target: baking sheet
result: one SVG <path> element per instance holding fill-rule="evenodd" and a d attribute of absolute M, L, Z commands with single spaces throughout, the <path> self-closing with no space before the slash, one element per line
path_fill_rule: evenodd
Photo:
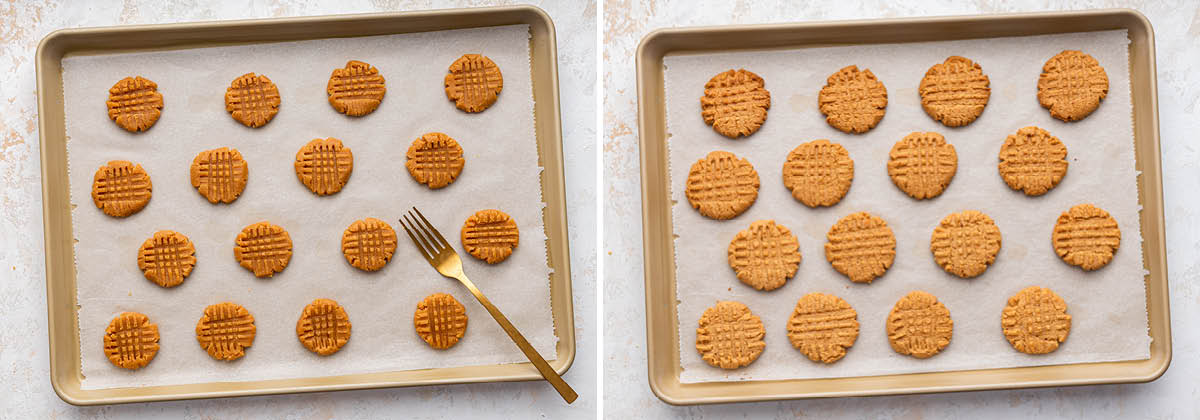
<path fill-rule="evenodd" d="M 76 246 L 83 389 L 288 378 L 519 362 L 527 360 L 484 310 L 456 281 L 443 278 L 419 258 L 395 220 L 414 204 L 461 250 L 457 235 L 463 221 L 477 209 L 500 208 L 515 217 L 521 232 L 521 244 L 510 259 L 494 267 L 465 257 L 464 269 L 545 358 L 554 358 L 556 341 L 549 302 L 550 295 L 533 114 L 528 25 L 113 55 L 68 57 L 63 60 L 69 163 Z M 142 163 L 155 184 L 153 200 L 142 212 L 123 220 L 106 217 L 90 201 L 91 178 L 96 168 L 114 158 Z M 227 300 L 239 302 L 255 316 L 259 334 L 244 358 L 229 364 L 211 360 L 195 341 L 194 328 L 205 305 Z M 505 88 L 496 104 L 479 115 L 463 113 L 444 97 L 442 78 L 451 61 L 467 52 L 480 52 L 495 60 L 505 75 Z M 187 170 L 196 152 L 223 146 L 237 147 L 249 163 L 250 180 L 244 194 L 232 205 L 212 206 L 190 187 Z M 143 312 L 159 325 L 162 347 L 153 363 L 134 373 L 112 366 L 100 351 L 102 331 L 113 316 L 128 309 Z M 292 165 L 295 152 L 311 138 L 338 137 L 355 153 L 355 169 L 345 189 L 331 197 L 316 197 L 297 180 Z M 165 290 L 145 280 L 135 265 L 136 248 L 158 229 L 173 229 L 188 235 L 197 247 L 198 265 L 182 286 Z M 403 165 L 405 151 L 415 137 L 427 131 L 443 131 L 462 143 L 467 164 L 460 178 L 446 189 L 431 191 L 412 181 Z M 371 63 L 387 78 L 389 92 L 377 111 L 361 119 L 337 114 L 327 102 L 325 88 L 330 72 L 353 58 Z M 290 231 L 295 253 L 287 269 L 270 279 L 258 279 L 236 264 L 231 250 L 235 236 L 245 225 L 266 219 Z M 109 121 L 103 107 L 108 88 L 121 77 L 138 74 L 157 82 L 165 103 L 163 116 L 153 128 L 142 134 L 128 134 Z M 346 308 L 355 331 L 349 343 L 337 354 L 323 358 L 302 348 L 293 328 L 303 306 L 320 297 L 335 299 Z M 448 352 L 429 349 L 413 331 L 412 318 L 418 300 L 434 292 L 449 292 L 465 305 L 471 321 L 465 338 Z M 377 273 L 364 273 L 347 265 L 340 251 L 340 234 L 352 221 L 367 217 L 383 218 L 400 231 L 394 260 Z M 267 75 L 278 85 L 283 100 L 278 116 L 262 129 L 247 129 L 224 112 L 223 94 L 231 79 L 251 71 Z"/>
<path fill-rule="evenodd" d="M 664 58 L 668 138 L 676 252 L 681 382 L 817 378 L 1148 359 L 1150 342 L 1146 315 L 1129 84 L 1128 35 L 1125 30 L 1057 35 L 920 43 L 671 56 Z M 730 221 L 712 221 L 689 207 L 681 189 L 690 165 L 713 149 L 733 152 L 754 164 L 762 182 L 757 202 L 744 214 Z M 726 246 L 735 233 L 758 219 L 775 219 L 798 235 L 804 259 L 796 276 L 780 289 L 762 293 L 740 283 L 726 263 Z M 1068 124 L 1054 119 L 1036 102 L 1036 79 L 1045 60 L 1064 49 L 1081 49 L 1097 58 L 1110 76 L 1109 97 L 1087 120 Z M 860 337 L 845 359 L 829 367 L 811 362 L 788 343 L 785 326 L 797 299 L 809 292 L 833 293 L 847 300 L 859 312 Z M 851 283 L 824 260 L 825 233 L 838 219 L 856 211 L 868 211 L 887 220 L 897 236 L 897 260 L 887 274 L 869 285 Z M 991 79 L 992 97 L 981 118 L 965 128 L 949 129 L 924 114 L 916 88 L 928 67 L 954 54 L 976 60 Z M 846 147 L 856 164 L 855 180 L 845 200 L 831 208 L 811 209 L 793 200 L 780 179 L 785 154 L 798 144 L 825 137 Z M 759 360 L 747 367 L 729 372 L 706 365 L 694 349 L 696 319 L 719 299 L 744 301 L 765 322 L 767 347 Z M 999 315 L 1008 297 L 1030 284 L 1050 287 L 1067 301 L 1073 320 L 1071 335 L 1057 352 L 1033 357 L 1013 351 L 999 330 Z M 701 120 L 698 103 L 707 79 L 729 68 L 747 68 L 763 77 L 773 100 L 765 126 L 750 138 L 731 140 L 716 133 Z M 930 232 L 945 214 L 973 208 L 991 215 L 1004 234 L 1004 244 L 996 263 L 981 276 L 966 281 L 948 274 L 935 264 L 928 249 Z M 1069 175 L 1046 196 L 1031 198 L 1008 188 L 996 173 L 997 153 L 1006 136 L 1027 125 L 1042 126 L 1068 145 Z M 957 149 L 960 169 L 942 197 L 918 202 L 897 189 L 886 174 L 887 154 L 893 144 L 912 131 L 938 131 Z M 828 75 L 849 64 L 871 69 L 889 89 L 889 105 L 884 120 L 866 135 L 848 135 L 829 127 L 816 107 L 816 96 Z M 1122 229 L 1122 246 L 1110 266 L 1090 274 L 1060 262 L 1048 240 L 1056 217 L 1071 206 L 1089 201 L 1109 211 Z M 931 359 L 919 360 L 894 353 L 887 343 L 884 321 L 895 301 L 914 288 L 937 294 L 955 319 L 955 334 L 950 347 Z"/>

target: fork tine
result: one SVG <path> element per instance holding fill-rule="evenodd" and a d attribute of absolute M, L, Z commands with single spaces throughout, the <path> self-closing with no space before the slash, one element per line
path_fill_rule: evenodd
<path fill-rule="evenodd" d="M 412 218 L 414 223 L 423 234 L 423 237 L 429 240 L 431 249 L 433 249 L 435 254 L 439 253 L 447 248 L 447 247 L 436 241 L 433 233 L 430 233 L 431 230 L 435 232 L 437 230 L 430 225 L 419 223 L 418 224 L 416 216 L 411 216 L 412 212 L 409 213 Z"/>
<path fill-rule="evenodd" d="M 430 253 L 421 245 L 417 238 L 409 227 L 405 219 L 401 218 L 400 222 L 405 231 L 408 235 L 414 244 L 418 249 L 420 253 L 426 260 L 432 264 L 433 260 Z"/>
<path fill-rule="evenodd" d="M 431 259 L 440 253 L 439 249 L 431 244 L 430 236 L 422 231 L 420 225 L 416 222 L 416 218 L 409 214 L 404 216 L 414 227 L 413 229 L 420 242 L 429 253 Z"/>
<path fill-rule="evenodd" d="M 433 232 L 440 241 L 443 247 L 448 248 L 450 247 L 450 245 L 437 229 L 432 226 L 432 225 L 423 215 L 417 208 L 413 207 L 413 209 L 423 222 L 432 229 Z"/>

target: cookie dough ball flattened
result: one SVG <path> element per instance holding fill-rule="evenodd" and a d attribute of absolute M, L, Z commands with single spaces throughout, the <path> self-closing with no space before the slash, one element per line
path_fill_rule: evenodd
<path fill-rule="evenodd" d="M 994 262 L 1001 247 L 1001 232 L 992 219 L 980 211 L 968 210 L 946 216 L 932 232 L 930 248 L 936 262 L 947 272 L 962 278 L 971 278 L 980 275 Z"/>
<path fill-rule="evenodd" d="M 460 233 L 462 243 L 465 250 L 473 256 L 490 264 L 497 264 L 508 258 L 519 244 L 519 231 L 516 222 L 507 214 L 499 210 L 489 209 L 476 212 L 465 221 Z"/>
<path fill-rule="evenodd" d="M 452 138 L 440 132 L 433 132 L 424 134 L 413 142 L 407 152 L 405 165 L 414 180 L 427 186 L 431 189 L 440 189 L 454 182 L 463 170 L 465 163 L 462 147 Z"/>
<path fill-rule="evenodd" d="M 875 127 L 885 115 L 887 104 L 887 89 L 870 70 L 860 70 L 854 65 L 843 68 L 827 78 L 827 84 L 819 91 L 818 102 L 820 111 L 824 114 L 829 125 L 846 133 L 864 133 Z"/>
<path fill-rule="evenodd" d="M 120 127 L 131 132 L 145 131 L 155 124 L 161 115 L 161 111 L 164 105 L 162 94 L 157 91 L 157 83 L 139 76 L 134 77 L 127 77 L 117 82 L 109 91 L 108 99 L 106 103 L 109 117 Z"/>
<path fill-rule="evenodd" d="M 758 358 L 766 346 L 764 341 L 765 331 L 762 321 L 758 316 L 753 314 L 747 306 L 739 302 L 729 301 L 720 301 L 704 312 L 699 320 L 696 347 L 702 359 L 712 366 L 727 369 L 734 369 L 748 365 Z"/>
<path fill-rule="evenodd" d="M 103 341 L 103 350 L 108 359 L 116 366 L 127 369 L 135 370 L 145 366 L 156 356 L 158 350 L 160 337 L 157 325 L 150 322 L 146 315 L 135 312 L 124 312 L 114 318 L 106 329 Z"/>
<path fill-rule="evenodd" d="M 810 207 L 829 206 L 837 204 L 848 192 L 854 177 L 854 163 L 845 148 L 839 144 L 822 139 L 799 145 L 789 153 L 783 167 L 783 183 L 791 191 L 794 198 Z"/>
<path fill-rule="evenodd" d="M 953 323 L 949 311 L 934 295 L 921 291 L 913 291 L 898 301 L 887 318 L 886 329 L 891 346 L 895 352 L 923 359 L 934 356 L 950 344 L 953 333 Z"/>
<path fill-rule="evenodd" d="M 478 54 L 465 54 L 450 65 L 449 72 L 444 78 L 445 92 L 449 100 L 454 101 L 457 108 L 464 111 L 473 113 L 481 112 L 494 104 L 503 88 L 503 78 L 499 67 L 488 57 Z"/>
<path fill-rule="evenodd" d="M 317 299 L 304 308 L 297 322 L 296 331 L 298 339 L 305 348 L 321 356 L 328 356 L 340 350 L 350 339 L 352 326 L 343 307 L 335 301 L 328 299 Z"/>
<path fill-rule="evenodd" d="M 327 85 L 327 92 L 330 105 L 339 112 L 351 116 L 364 116 L 374 111 L 380 104 L 386 92 L 385 80 L 376 68 L 367 63 L 351 60 L 342 68 L 334 69 Z"/>
<path fill-rule="evenodd" d="M 765 122 L 770 104 L 770 93 L 764 88 L 765 84 L 763 79 L 754 73 L 743 69 L 721 72 L 705 83 L 704 96 L 700 98 L 702 116 L 706 124 L 712 126 L 715 131 L 729 138 L 748 136 L 756 132 Z"/>
<path fill-rule="evenodd" d="M 968 125 L 981 115 L 990 98 L 990 82 L 988 76 L 983 73 L 979 64 L 961 56 L 951 56 L 942 63 L 936 64 L 929 69 L 920 83 L 918 88 L 923 109 L 932 118 L 949 127 L 958 127 Z"/>
<path fill-rule="evenodd" d="M 127 217 L 142 210 L 148 203 L 152 194 L 152 185 L 150 177 L 140 164 L 134 164 L 128 161 L 114 160 L 99 168 L 94 175 L 92 197 L 95 205 L 106 214 L 113 217 Z"/>
<path fill-rule="evenodd" d="M 391 260 L 397 245 L 397 237 L 393 228 L 381 220 L 373 218 L 366 218 L 352 223 L 344 232 L 342 238 L 342 252 L 350 265 L 363 271 L 376 271 L 381 269 Z"/>
<path fill-rule="evenodd" d="M 932 132 L 913 132 L 894 145 L 890 152 L 887 167 L 888 173 L 895 185 L 909 196 L 919 200 L 937 197 L 946 189 L 956 174 L 957 166 L 957 156 L 954 146 L 947 143 L 942 135 Z"/>
<path fill-rule="evenodd" d="M 164 288 L 170 288 L 180 285 L 190 274 L 196 263 L 195 248 L 187 236 L 170 230 L 163 230 L 157 232 L 143 243 L 139 249 L 137 259 L 138 266 L 146 278 Z"/>
<path fill-rule="evenodd" d="M 690 204 L 706 217 L 719 220 L 731 219 L 748 209 L 756 200 L 760 183 L 758 174 L 753 167 L 746 159 L 740 158 L 731 153 L 722 151 L 714 151 L 692 165 L 686 181 L 685 194 Z"/>
<path fill-rule="evenodd" d="M 781 287 L 795 274 L 802 259 L 797 238 L 793 235 L 789 229 L 770 220 L 761 220 L 753 223 L 746 229 L 739 232 L 730 243 L 728 249 L 728 261 L 739 280 L 755 289 L 769 291 Z"/>
<path fill-rule="evenodd" d="M 1107 95 L 1109 84 L 1106 72 L 1096 59 L 1084 52 L 1072 50 L 1065 50 L 1046 61 L 1039 79 L 1037 96 L 1040 104 L 1050 112 L 1053 117 L 1067 122 L 1082 120 L 1096 110 L 1101 102 Z"/>
<path fill-rule="evenodd" d="M 1022 290 L 1008 300 L 1007 306 L 1002 310 L 1001 323 L 1003 333 L 1014 349 L 1027 354 L 1045 354 L 1055 351 L 1069 335 L 1071 326 L 1071 316 L 1066 314 L 1067 306 L 1064 300 L 1048 288 L 1033 286 Z"/>
<path fill-rule="evenodd" d="M 277 113 L 282 100 L 277 87 L 267 76 L 248 73 L 233 80 L 225 95 L 226 109 L 235 120 L 251 128 L 260 127 L 270 122 Z"/>
<path fill-rule="evenodd" d="M 444 350 L 453 346 L 464 336 L 468 323 L 468 317 L 465 312 L 465 307 L 451 295 L 442 293 L 436 293 L 427 297 L 418 303 L 414 318 L 414 325 L 417 333 L 430 347 L 440 350 Z"/>
<path fill-rule="evenodd" d="M 252 345 L 256 334 L 255 318 L 243 307 L 231 302 L 224 302 L 206 307 L 196 327 L 196 334 L 199 344 L 213 359 L 228 361 L 237 360 L 245 355 L 245 349 Z"/>
<path fill-rule="evenodd" d="M 792 315 L 787 323 L 787 333 L 792 345 L 814 362 L 833 363 L 843 358 L 848 348 L 852 347 L 856 341 L 859 331 L 856 311 L 845 301 L 839 297 L 820 293 L 809 293 L 798 300 Z"/>
<path fill-rule="evenodd" d="M 211 203 L 231 203 L 236 200 L 245 189 L 248 179 L 248 165 L 238 150 L 224 147 L 216 149 L 207 150 L 200 153 L 195 157 L 190 168 L 190 178 L 192 186 Z"/>
<path fill-rule="evenodd" d="M 1010 188 L 1023 191 L 1027 196 L 1041 196 L 1056 186 L 1066 174 L 1069 165 L 1066 159 L 1067 149 L 1063 143 L 1044 129 L 1031 126 L 1022 128 L 1015 134 L 1008 136 L 1000 150 L 998 167 L 1000 175 Z"/>
<path fill-rule="evenodd" d="M 353 155 L 349 147 L 344 147 L 341 141 L 335 138 L 311 140 L 297 152 L 294 164 L 295 171 L 299 179 L 308 189 L 321 196 L 334 194 L 340 191 L 347 183 L 353 169 Z"/>
<path fill-rule="evenodd" d="M 1116 221 L 1104 210 L 1089 204 L 1081 204 L 1073 207 L 1059 216 L 1052 234 L 1052 242 L 1056 253 L 1065 262 L 1088 271 L 1099 269 L 1107 265 L 1113 258 L 1120 245 L 1121 234 Z"/>
<path fill-rule="evenodd" d="M 840 219 L 828 232 L 825 247 L 826 258 L 837 271 L 845 275 L 852 281 L 869 283 L 886 272 L 894 261 L 896 241 L 892 230 L 883 219 L 865 212 L 858 212 Z"/>
<path fill-rule="evenodd" d="M 270 277 L 286 268 L 291 259 L 293 244 L 287 231 L 281 227 L 264 221 L 247 226 L 236 236 L 234 251 L 235 257 L 240 265 L 254 273 L 257 278 Z"/>

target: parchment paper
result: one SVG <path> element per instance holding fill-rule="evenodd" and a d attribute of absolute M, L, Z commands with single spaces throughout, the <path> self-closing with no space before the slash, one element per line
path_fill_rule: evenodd
<path fill-rule="evenodd" d="M 554 358 L 556 341 L 551 313 L 538 159 L 534 130 L 528 26 L 518 25 L 493 28 L 69 58 L 63 60 L 77 274 L 83 384 L 86 389 L 222 381 L 240 381 L 520 362 L 527 359 L 459 282 L 441 277 L 419 256 L 396 220 L 408 207 L 417 205 L 463 255 L 465 271 L 546 358 Z M 105 216 L 91 203 L 90 190 L 95 169 L 115 158 L 141 163 L 153 179 L 153 197 L 144 211 L 122 220 Z M 244 358 L 230 363 L 213 361 L 197 343 L 194 330 L 205 306 L 229 300 L 245 306 L 256 319 L 257 337 Z M 485 53 L 500 66 L 506 83 L 497 103 L 483 113 L 470 114 L 457 110 L 443 92 L 443 74 L 461 53 Z M 197 152 L 223 146 L 237 147 L 249 164 L 249 182 L 243 195 L 231 205 L 211 205 L 190 186 L 188 169 Z M 299 183 L 293 168 L 294 155 L 309 139 L 337 137 L 354 153 L 354 170 L 344 190 L 331 196 L 318 197 Z M 161 349 L 151 364 L 136 372 L 114 367 L 102 353 L 102 333 L 111 319 L 122 311 L 141 311 L 160 327 Z M 136 266 L 136 252 L 143 241 L 162 228 L 186 233 L 195 245 L 198 262 L 191 276 L 178 288 L 164 289 L 146 280 Z M 404 166 L 406 149 L 420 134 L 432 131 L 446 132 L 462 144 L 467 163 L 458 181 L 434 192 L 412 180 Z M 492 267 L 462 253 L 458 231 L 470 213 L 487 208 L 501 208 L 519 223 L 521 244 L 507 261 Z M 325 88 L 331 72 L 353 58 L 379 67 L 389 89 L 379 109 L 357 119 L 337 113 L 328 103 Z M 146 133 L 128 134 L 108 119 L 104 105 L 108 88 L 120 78 L 139 74 L 156 82 L 166 101 L 162 118 Z M 237 233 L 245 226 L 265 219 L 286 228 L 295 244 L 289 267 L 270 279 L 258 279 L 236 263 L 232 250 Z M 345 307 L 353 326 L 353 337 L 340 352 L 325 358 L 308 351 L 296 340 L 295 325 L 303 307 L 317 298 L 331 298 Z M 465 337 L 449 351 L 433 351 L 414 333 L 413 316 L 418 301 L 435 292 L 450 293 L 465 305 L 470 321 Z M 224 91 L 233 79 L 249 71 L 265 74 L 277 84 L 283 101 L 277 117 L 263 128 L 250 129 L 233 120 L 224 109 Z M 393 259 L 383 270 L 370 274 L 350 267 L 339 248 L 342 232 L 355 220 L 374 216 L 393 224 L 399 240 Z"/>
<path fill-rule="evenodd" d="M 1046 36 L 677 56 L 664 59 L 674 221 L 682 382 L 836 377 L 1144 359 L 1150 356 L 1139 223 L 1126 31 L 1110 31 Z M 691 164 L 718 148 L 748 159 L 760 174 L 761 185 L 756 203 L 745 213 L 730 221 L 710 221 L 691 208 L 682 190 Z M 727 263 L 727 245 L 737 232 L 759 219 L 774 219 L 797 234 L 803 258 L 799 271 L 785 286 L 770 292 L 757 291 L 739 282 Z M 1081 49 L 1103 64 L 1110 80 L 1109 94 L 1097 111 L 1081 122 L 1065 123 L 1054 119 L 1036 101 L 1036 83 L 1045 60 L 1065 49 Z M 830 366 L 811 362 L 788 342 L 785 325 L 798 299 L 810 291 L 839 295 L 858 312 L 861 334 L 844 359 Z M 982 116 L 966 128 L 949 129 L 924 114 L 916 88 L 928 68 L 952 55 L 962 55 L 978 62 L 991 81 L 992 96 Z M 871 284 L 852 284 L 824 259 L 825 234 L 838 219 L 859 210 L 885 218 L 897 237 L 897 256 L 890 270 Z M 782 182 L 781 171 L 788 152 L 801 143 L 824 138 L 844 145 L 855 162 L 855 177 L 847 197 L 831 208 L 810 209 L 792 198 Z M 773 102 L 763 129 L 748 138 L 730 140 L 714 132 L 701 118 L 699 101 L 708 78 L 727 69 L 747 68 L 763 77 Z M 765 322 L 767 346 L 757 362 L 730 372 L 706 365 L 695 349 L 697 319 L 719 299 L 745 302 Z M 1001 333 L 999 316 L 1009 296 L 1030 285 L 1049 287 L 1066 300 L 1073 323 L 1069 339 L 1053 354 L 1032 356 L 1014 351 Z M 1060 184 L 1046 195 L 1034 198 L 1008 188 L 997 173 L 998 152 L 1006 136 L 1029 124 L 1045 128 L 1068 146 L 1069 172 Z M 968 209 L 979 209 L 993 218 L 1003 234 L 1003 245 L 996 262 L 981 276 L 965 280 L 943 272 L 929 252 L 930 235 L 944 215 Z M 947 191 L 933 200 L 915 201 L 896 188 L 886 173 L 887 156 L 893 144 L 914 130 L 941 132 L 958 153 L 958 171 Z M 852 63 L 871 70 L 886 86 L 890 97 L 886 115 L 878 126 L 864 135 L 845 134 L 830 127 L 817 108 L 817 95 L 829 75 Z M 1112 263 L 1100 270 L 1088 273 L 1060 261 L 1049 240 L 1057 217 L 1073 205 L 1090 202 L 1110 212 L 1120 226 L 1123 241 Z M 940 354 L 925 360 L 899 355 L 889 347 L 884 326 L 887 315 L 897 300 L 916 288 L 934 294 L 950 309 L 955 325 L 952 343 Z"/>

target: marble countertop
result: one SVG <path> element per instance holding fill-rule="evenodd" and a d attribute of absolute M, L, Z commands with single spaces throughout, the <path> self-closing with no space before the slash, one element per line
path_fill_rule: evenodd
<path fill-rule="evenodd" d="M 603 153 L 605 243 L 602 249 L 604 273 L 604 411 L 607 418 L 888 418 L 905 419 L 948 418 L 1194 418 L 1200 410 L 1196 377 L 1200 375 L 1200 361 L 1194 357 L 1200 335 L 1189 323 L 1200 315 L 1200 225 L 1200 200 L 1193 194 L 1200 186 L 1200 154 L 1193 140 L 1200 127 L 1200 13 L 1200 2 L 1110 1 L 1018 1 L 908 2 L 847 0 L 833 2 L 667 1 L 611 0 L 605 4 L 602 26 L 605 63 L 603 71 L 604 101 Z M 1116 385 L 906 396 L 832 399 L 681 407 L 666 405 L 651 393 L 647 382 L 642 257 L 640 175 L 636 108 L 635 51 L 643 36 L 654 29 L 667 27 L 1037 11 L 1113 7 L 1134 8 L 1147 16 L 1154 26 L 1156 41 L 1165 207 L 1174 356 L 1171 367 L 1160 379 L 1148 384 Z"/>

